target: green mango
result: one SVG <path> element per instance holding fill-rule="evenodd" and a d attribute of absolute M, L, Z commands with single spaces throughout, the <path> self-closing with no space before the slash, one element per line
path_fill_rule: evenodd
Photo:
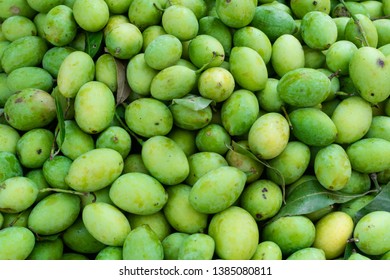
<path fill-rule="evenodd" d="M 67 193 L 53 193 L 45 197 L 36 204 L 33 207 L 28 218 L 28 228 L 37 234 L 42 235 L 53 235 L 62 232 L 74 223 L 79 215 L 81 209 L 79 196 Z"/>
<path fill-rule="evenodd" d="M 161 24 L 167 33 L 172 35 L 176 37 L 181 41 L 186 41 L 195 38 L 199 30 L 199 25 L 197 17 L 191 9 L 185 6 L 178 4 L 174 4 L 169 6 L 165 9 L 161 20 Z"/>
<path fill-rule="evenodd" d="M 158 135 L 164 135 L 168 134 L 171 130 L 173 126 L 173 117 L 171 112 L 166 104 L 159 100 L 152 98 L 147 97 L 143 97 L 135 100 L 130 103 L 126 108 L 125 113 L 125 121 L 130 130 L 139 135 L 143 137 L 150 137 Z"/>
<path fill-rule="evenodd" d="M 341 190 L 347 184 L 350 179 L 352 171 L 351 161 L 343 147 L 337 144 L 333 143 L 328 145 L 324 147 L 319 150 L 315 157 L 314 164 L 314 171 L 317 178 L 321 185 L 325 188 L 329 190 L 336 191 Z"/>
<path fill-rule="evenodd" d="M 144 142 L 141 152 L 143 163 L 144 161 L 145 166 L 152 176 L 156 178 L 161 183 L 165 185 L 174 185 L 183 182 L 189 174 L 189 167 L 188 160 L 185 154 L 178 144 L 171 139 L 165 136 L 152 136 Z"/>
<path fill-rule="evenodd" d="M 149 174 L 144 164 L 140 153 L 131 153 L 124 159 L 124 163 L 123 174 L 133 172 L 137 172 L 142 173 Z"/>
<path fill-rule="evenodd" d="M 256 27 L 265 33 L 272 43 L 279 37 L 284 34 L 294 34 L 297 30 L 297 24 L 292 16 L 284 10 L 274 6 L 260 5 L 256 7 L 255 12 L 253 19 L 249 25 Z"/>
<path fill-rule="evenodd" d="M 212 100 L 216 102 L 222 102 L 229 98 L 233 92 L 235 87 L 235 81 L 233 75 L 226 69 L 222 67 L 216 66 L 207 69 L 200 74 L 198 80 L 198 90 L 201 96 Z"/>
<path fill-rule="evenodd" d="M 325 50 L 329 48 L 332 44 L 336 42 L 337 38 L 337 28 L 336 23 L 332 19 L 330 15 L 325 13 L 321 11 L 310 11 L 303 16 L 301 21 L 300 30 L 302 38 L 306 45 L 313 49 L 321 50 Z"/>
<path fill-rule="evenodd" d="M 345 99 L 340 102 L 335 109 L 333 113 L 331 118 L 337 129 L 337 134 L 335 142 L 341 144 L 347 144 L 352 143 L 362 138 L 366 134 L 370 127 L 372 120 L 372 116 L 373 112 L 370 103 L 365 100 L 359 96 L 353 96 Z"/>
<path fill-rule="evenodd" d="M 159 36 L 162 35 L 167 34 L 167 33 L 161 25 L 153 25 L 145 28 L 142 32 L 143 41 L 142 50 L 143 51 L 138 54 L 144 54 L 144 52 L 149 44 L 155 39 Z"/>
<path fill-rule="evenodd" d="M 143 173 L 132 172 L 119 176 L 111 185 L 109 195 L 114 204 L 119 208 L 127 212 L 140 215 L 148 215 L 153 214 L 161 210 L 167 202 L 168 196 L 164 188 L 161 183 L 151 176 Z M 142 188 L 138 187 L 142 184 Z"/>
<path fill-rule="evenodd" d="M 150 92 L 151 96 L 158 100 L 165 101 L 170 101 L 174 99 L 181 98 L 190 93 L 196 85 L 197 79 L 197 72 L 185 66 L 181 65 L 174 65 L 163 69 L 154 76 L 151 82 L 150 88 Z"/>
<path fill-rule="evenodd" d="M 178 260 L 212 260 L 214 253 L 215 247 L 215 243 L 212 237 L 204 233 L 195 233 L 190 235 L 184 239 L 179 250 L 178 256 Z"/>
<path fill-rule="evenodd" d="M 194 209 L 190 203 L 189 198 L 191 190 L 191 186 L 184 184 L 177 184 L 179 185 L 170 186 L 166 187 L 167 192 L 168 196 L 168 200 L 164 206 L 163 211 L 166 218 L 170 225 L 178 232 L 191 234 L 196 233 L 204 232 L 207 226 L 208 218 L 208 214 L 202 213 Z"/>
<path fill-rule="evenodd" d="M 182 246 L 183 242 L 189 235 L 189 234 L 181 232 L 173 232 L 165 238 L 164 239 L 161 243 L 162 243 L 164 256 L 164 260 L 178 260 L 178 256 L 180 249 Z"/>
<path fill-rule="evenodd" d="M 37 29 L 33 21 L 33 20 L 30 19 L 24 16 L 18 15 L 14 15 L 3 21 L 1 25 L 1 29 L 2 33 L 6 40 L 11 41 L 11 42 L 22 37 L 27 36 L 33 35 L 33 36 L 37 35 Z"/>
<path fill-rule="evenodd" d="M 130 232 L 127 236 L 124 242 L 123 247 L 123 260 L 164 260 L 164 252 L 162 244 L 155 232 L 147 225 L 141 225 Z"/>
<path fill-rule="evenodd" d="M 291 0 L 290 3 L 290 7 L 293 13 L 297 18 L 302 19 L 305 14 L 311 11 L 319 11 L 323 12 L 327 14 L 330 14 L 331 10 L 331 1 L 329 0 L 321 0 L 316 2 L 316 4 L 309 0 Z"/>
<path fill-rule="evenodd" d="M 353 232 L 353 236 L 356 241 L 356 245 L 359 250 L 365 254 L 375 256 L 382 255 L 390 250 L 390 238 L 388 234 L 388 230 L 390 221 L 390 213 L 386 211 L 381 211 L 377 210 L 369 213 L 365 215 L 357 222 Z"/>
<path fill-rule="evenodd" d="M 104 244 L 110 246 L 123 246 L 124 242 L 128 235 L 131 231 L 131 227 L 127 218 L 124 213 L 114 206 L 110 204 L 103 202 L 97 202 L 88 204 L 84 207 L 81 214 L 83 223 L 87 230 L 95 239 Z"/>
<path fill-rule="evenodd" d="M 246 181 L 246 176 L 244 172 L 235 167 L 229 166 L 220 166 L 208 172 L 198 179 L 193 185 L 188 199 L 193 208 L 201 213 L 214 214 L 226 209 L 234 204 L 241 194 L 244 188 Z"/>
<path fill-rule="evenodd" d="M 46 70 L 51 74 L 53 78 L 57 78 L 59 69 L 63 61 L 70 53 L 74 51 L 74 49 L 70 47 L 66 46 L 62 47 L 53 47 L 48 50 L 44 55 L 42 61 L 42 68 Z"/>
<path fill-rule="evenodd" d="M 69 7 L 63 4 L 56 6 L 49 10 L 46 15 L 45 22 L 43 29 L 44 35 L 46 40 L 50 43 L 55 46 L 65 46 L 72 42 L 76 36 L 77 32 L 77 26 L 72 9 Z"/>
<path fill-rule="evenodd" d="M 380 116 L 373 116 L 371 124 L 367 132 L 364 137 L 369 138 L 381 138 L 390 141 L 390 116 L 384 116 L 378 115 Z"/>
<path fill-rule="evenodd" d="M 259 240 L 259 230 L 256 222 L 249 212 L 238 206 L 230 206 L 230 207 L 213 215 L 208 226 L 208 234 L 215 240 L 215 253 L 219 258 L 227 260 L 249 260 L 255 254 Z"/>
<path fill-rule="evenodd" d="M 95 260 L 122 260 L 123 251 L 121 246 L 106 246 L 96 254 Z"/>
<path fill-rule="evenodd" d="M 65 183 L 69 185 L 73 189 L 77 191 L 86 192 L 97 191 L 111 184 L 121 175 L 123 168 L 123 157 L 116 151 L 109 148 L 97 148 L 82 154 L 73 161 L 65 178 Z"/>
<path fill-rule="evenodd" d="M 368 46 L 374 48 L 378 47 L 378 32 L 373 22 L 369 17 L 370 16 L 358 12 L 355 16 L 359 23 L 358 26 L 354 19 L 350 18 L 345 27 L 344 32 L 344 38 L 347 40 L 352 42 L 359 48 Z M 361 30 L 363 30 L 363 34 Z"/>
<path fill-rule="evenodd" d="M 39 191 L 35 183 L 31 179 L 21 176 L 17 176 L 6 179 L 2 182 L 0 186 L 0 208 L 1 212 L 6 213 L 19 213 L 27 209 L 34 204 L 37 198 Z"/>
<path fill-rule="evenodd" d="M 274 70 L 279 77 L 281 77 L 288 72 L 294 69 L 301 68 L 305 66 L 305 55 L 303 47 L 299 40 L 295 36 L 291 34 L 283 34 L 275 40 L 272 46 L 272 50 L 271 63 Z M 289 52 L 284 51 L 289 48 Z"/>
<path fill-rule="evenodd" d="M 43 38 L 33 35 L 29 35 L 15 40 L 8 44 L 6 48 L 4 49 L 1 61 L 2 67 L 5 73 L 9 73 L 18 68 L 26 66 L 39 66 L 42 61 L 44 55 L 48 49 L 48 43 Z"/>
<path fill-rule="evenodd" d="M 275 242 L 271 241 L 263 241 L 258 244 L 258 245 L 254 254 L 251 259 L 252 260 L 282 260 L 282 252 L 280 248 Z"/>
<path fill-rule="evenodd" d="M 8 75 L 5 73 L 0 73 L 0 106 L 4 107 L 5 104 L 9 97 L 14 94 L 14 91 L 13 91 L 8 87 L 7 82 Z M 1 51 L 0 53 L 0 63 L 1 61 Z M 1 68 L 1 66 L 0 67 L 0 72 L 3 72 Z M 1 41 L 0 43 L 1 44 Z M 1 46 L 0 47 L 1 49 Z M 1 65 L 1 62 L 0 64 Z"/>
<path fill-rule="evenodd" d="M 52 90 L 54 84 L 54 80 L 50 73 L 46 70 L 42 68 L 34 66 L 27 66 L 25 67 L 21 67 L 12 71 L 12 72 L 8 74 L 7 81 L 8 88 L 15 93 L 24 89 L 30 88 L 34 88 L 49 92 Z"/>
<path fill-rule="evenodd" d="M 52 188 L 65 189 L 71 189 L 65 182 L 65 178 L 69 170 L 72 163 L 72 160 L 65 156 L 61 155 L 57 155 L 53 158 L 48 158 L 43 164 L 42 168 L 43 174 L 47 182 Z"/>
<path fill-rule="evenodd" d="M 298 68 L 290 71 L 281 77 L 277 86 L 277 90 L 281 99 L 287 104 L 298 107 L 308 107 L 317 105 L 326 100 L 326 99 L 330 93 L 330 89 L 331 83 L 328 77 L 323 73 L 316 69 L 308 68 Z"/>
<path fill-rule="evenodd" d="M 111 31 L 109 31 L 105 37 L 105 45 L 109 53 L 116 58 L 121 59 L 130 59 L 141 51 L 143 44 L 143 37 L 141 32 L 137 26 L 128 22 L 123 22 L 125 23 L 120 23 L 113 27 Z"/>
<path fill-rule="evenodd" d="M 172 114 L 173 118 L 174 125 L 180 128 L 193 131 L 200 129 L 208 125 L 212 120 L 213 114 L 211 106 L 207 106 L 201 109 L 196 110 L 189 107 L 183 104 L 174 103 L 168 106 Z"/>
<path fill-rule="evenodd" d="M 349 194 L 362 194 L 370 190 L 371 186 L 371 180 L 369 174 L 365 173 L 357 172 L 359 171 L 352 170 L 351 176 L 349 180 L 346 185 L 342 188 L 341 192 Z"/>
<path fill-rule="evenodd" d="M 27 0 L 28 5 L 33 9 L 41 13 L 47 13 L 53 8 L 56 6 L 63 4 L 66 1 L 62 0 L 52 0 L 48 1 L 36 0 Z"/>
<path fill-rule="evenodd" d="M 27 259 L 28 256 L 32 251 L 35 245 L 35 237 L 33 232 L 27 228 L 18 226 L 4 228 L 0 230 L 0 244 L 2 249 L 0 252 L 0 260 L 22 260 Z"/>
<path fill-rule="evenodd" d="M 288 142 L 290 134 L 290 130 L 289 125 L 285 117 L 279 113 L 273 112 L 262 114 L 255 122 L 254 122 L 250 129 L 248 133 L 248 144 L 251 152 L 261 159 L 271 159 L 279 155 L 285 148 Z"/>
<path fill-rule="evenodd" d="M 247 185 L 240 196 L 239 201 L 241 207 L 249 212 L 253 217 L 257 221 L 262 221 L 272 217 L 279 211 L 282 205 L 283 201 L 283 196 L 281 188 L 277 184 L 270 180 L 266 179 L 260 179 L 248 185 Z"/>
<path fill-rule="evenodd" d="M 196 146 L 199 151 L 204 152 L 215 152 L 222 155 L 226 154 L 228 150 L 228 146 L 231 142 L 231 136 L 222 125 L 216 123 L 212 123 L 200 129 L 196 135 L 195 140 Z"/>
<path fill-rule="evenodd" d="M 272 221 L 264 226 L 262 232 L 262 241 L 272 241 L 276 243 L 280 248 L 282 252 L 283 256 L 288 256 L 297 251 L 304 248 L 311 247 L 315 239 L 315 226 L 312 221 L 308 218 L 304 216 L 285 216 L 273 221 Z"/>
<path fill-rule="evenodd" d="M 66 56 L 63 60 L 58 71 L 57 80 L 58 89 L 64 97 L 70 98 L 74 98 L 77 94 L 80 88 L 86 83 L 93 80 L 95 75 L 95 63 L 91 57 L 86 53 L 82 51 L 76 50 Z"/>
<path fill-rule="evenodd" d="M 118 87 L 117 70 L 117 63 L 115 59 L 111 54 L 105 53 L 98 57 L 95 63 L 95 80 L 101 82 L 102 82 L 108 86 L 112 92 L 116 92 Z"/>
<path fill-rule="evenodd" d="M 106 84 L 96 81 L 90 81 L 81 86 L 77 93 L 74 103 L 75 116 L 75 120 L 80 128 L 84 131 L 91 134 L 96 134 L 108 128 L 113 120 L 115 115 L 115 98 L 112 92 Z"/>
<path fill-rule="evenodd" d="M 154 77 L 159 71 L 151 67 L 146 63 L 145 58 L 145 53 L 139 53 L 130 59 L 127 65 L 126 70 L 126 78 L 129 85 L 132 90 L 136 93 L 142 96 L 146 96 L 150 95 L 150 89 L 151 83 Z"/>
<path fill-rule="evenodd" d="M 47 92 L 39 89 L 27 88 L 10 96 L 4 106 L 4 112 L 6 121 L 17 130 L 26 131 L 36 128 L 42 128 L 52 122 L 56 117 L 56 107 L 54 98 Z"/>
<path fill-rule="evenodd" d="M 223 46 L 219 40 L 210 35 L 204 34 L 199 34 L 189 42 L 188 49 L 188 53 L 190 61 L 198 68 L 205 66 L 204 70 L 211 67 L 217 67 L 221 65 L 225 58 L 225 54 Z"/>
<path fill-rule="evenodd" d="M 32 18 L 37 12 L 30 6 L 26 0 L 5 0 L 0 3 L 0 18 L 3 20 L 14 15 L 18 15 L 25 16 L 29 18 Z"/>
<path fill-rule="evenodd" d="M 57 260 L 61 259 L 64 250 L 64 246 L 63 242 L 61 238 L 56 238 L 53 240 L 46 240 L 36 241 L 34 247 L 32 251 L 27 258 L 27 260 Z"/>
<path fill-rule="evenodd" d="M 292 132 L 295 137 L 307 145 L 312 146 L 325 146 L 330 144 L 334 142 L 337 136 L 337 129 L 335 125 L 332 121 L 330 117 L 320 110 L 315 108 L 299 108 L 292 111 L 289 115 L 290 120 L 292 125 Z"/>
<path fill-rule="evenodd" d="M 73 15 L 76 22 L 82 29 L 91 32 L 95 32 L 99 31 L 103 29 L 107 23 L 109 18 L 109 10 L 108 6 L 104 0 L 79 0 L 74 2 L 73 8 Z"/>
<path fill-rule="evenodd" d="M 160 0 L 151 2 L 151 1 L 134 0 L 132 1 L 126 1 L 130 3 L 127 11 L 126 11 L 131 23 L 137 26 L 141 31 L 150 26 L 157 25 L 161 22 L 163 12 L 161 9 L 164 7 L 166 0 Z"/>
<path fill-rule="evenodd" d="M 390 168 L 390 142 L 384 139 L 380 138 L 365 138 L 357 141 L 349 145 L 346 149 L 347 154 L 349 158 L 353 169 L 359 172 L 365 173 L 369 173 L 380 172 Z"/>
<path fill-rule="evenodd" d="M 225 55 L 229 55 L 232 47 L 233 36 L 231 31 L 229 27 L 222 22 L 219 18 L 215 16 L 208 15 L 203 17 L 198 20 L 199 24 L 199 29 L 198 34 L 206 34 L 211 36 L 215 38 L 222 44 L 225 54 Z"/>
<path fill-rule="evenodd" d="M 233 28 L 240 28 L 248 25 L 253 19 L 255 14 L 255 10 L 257 5 L 257 1 L 251 0 L 235 0 L 229 1 L 217 0 L 215 4 L 216 13 L 222 22 L 226 25 Z"/>
<path fill-rule="evenodd" d="M 12 127 L 6 124 L 0 124 L 0 152 L 7 152 L 15 154 L 16 152 L 16 147 L 17 143 L 20 138 L 20 135 L 18 131 Z"/>
<path fill-rule="evenodd" d="M 390 31 L 390 21 L 387 19 L 378 19 L 374 21 L 373 22 L 373 23 L 376 28 L 378 35 L 378 39 L 377 48 L 379 48 L 390 43 L 390 36 L 388 35 Z"/>
<path fill-rule="evenodd" d="M 293 183 L 299 179 L 306 171 L 309 165 L 310 161 L 310 150 L 309 146 L 299 141 L 289 141 L 287 145 L 280 155 L 268 161 L 270 167 L 266 169 L 267 177 L 271 180 L 279 185 L 286 184 L 288 185 Z"/>
<path fill-rule="evenodd" d="M 164 34 L 157 37 L 152 41 L 150 43 L 146 48 L 144 52 L 144 58 L 147 65 L 156 70 L 161 70 L 170 66 L 174 65 L 180 58 L 182 54 L 182 44 L 180 40 L 174 36 L 170 34 Z"/>
<path fill-rule="evenodd" d="M 95 148 L 95 142 L 91 134 L 84 132 L 77 124 L 75 120 L 65 120 L 65 137 L 63 142 L 60 137 L 56 137 L 56 142 L 60 149 L 63 154 L 73 160 L 74 160 L 81 155 Z"/>
<path fill-rule="evenodd" d="M 349 41 L 345 40 L 338 40 L 332 44 L 326 52 L 325 57 L 326 55 L 326 64 L 329 69 L 334 72 L 338 71 L 339 75 L 349 75 L 349 63 L 353 55 L 357 49 L 356 45 Z"/>
<path fill-rule="evenodd" d="M 167 136 L 176 142 L 181 148 L 185 153 L 187 157 L 191 156 L 192 154 L 196 153 L 197 149 L 196 147 L 195 140 L 196 135 L 195 131 L 188 130 L 180 128 L 175 126 L 176 127 L 172 127 L 171 131 L 167 134 Z"/>
<path fill-rule="evenodd" d="M 277 90 L 277 86 L 279 82 L 279 79 L 273 78 L 268 78 L 267 82 L 264 89 L 259 91 L 255 92 L 260 108 L 268 112 L 282 112 L 282 107 L 286 105 L 285 104 L 283 100 L 282 101 Z"/>
<path fill-rule="evenodd" d="M 237 84 L 243 88 L 252 91 L 256 91 L 264 89 L 268 78 L 268 71 L 265 63 L 259 53 L 251 48 L 247 47 L 239 47 L 237 46 L 232 48 L 229 59 L 230 71 L 234 78 Z"/>
<path fill-rule="evenodd" d="M 259 113 L 259 103 L 257 98 L 255 94 L 248 90 L 242 89 L 238 89 L 240 90 L 233 91 L 229 98 L 222 103 L 221 112 L 221 117 L 222 125 L 231 136 L 243 135 L 247 133 L 257 118 Z M 245 110 L 240 109 L 245 107 Z"/>
<path fill-rule="evenodd" d="M 85 254 L 92 254 L 97 253 L 105 247 L 107 246 L 94 238 L 85 226 L 81 217 L 78 217 L 76 221 L 69 227 L 63 232 L 62 237 L 63 243 L 70 249 L 74 252 Z"/>
<path fill-rule="evenodd" d="M 16 150 L 19 160 L 22 165 L 27 168 L 41 168 L 46 160 L 50 158 L 52 147 L 54 140 L 54 134 L 51 130 L 43 128 L 36 128 L 28 131 L 20 137 L 17 143 Z"/>
<path fill-rule="evenodd" d="M 155 232 L 161 242 L 163 240 L 172 232 L 172 228 L 164 214 L 163 211 L 159 211 L 152 214 L 145 215 L 141 215 L 129 213 L 127 217 L 130 223 L 131 228 L 135 228 L 145 224 L 149 225 L 151 229 Z"/>
<path fill-rule="evenodd" d="M 286 260 L 326 260 L 324 250 L 317 248 L 307 247 L 309 248 L 304 248 L 297 251 L 288 256 Z"/>
<path fill-rule="evenodd" d="M 100 133 L 96 139 L 96 148 L 110 148 L 115 150 L 119 152 L 124 159 L 127 157 L 131 150 L 132 142 L 130 134 L 123 128 L 119 126 L 110 126 Z"/>

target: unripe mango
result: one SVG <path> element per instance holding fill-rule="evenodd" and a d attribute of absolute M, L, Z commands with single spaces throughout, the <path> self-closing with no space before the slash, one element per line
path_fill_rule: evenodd
<path fill-rule="evenodd" d="M 123 158 L 117 151 L 107 148 L 100 148 L 92 150 L 81 155 L 73 161 L 65 178 L 65 182 L 73 189 L 81 192 L 96 191 L 102 189 L 110 184 L 119 177 L 123 169 Z"/>

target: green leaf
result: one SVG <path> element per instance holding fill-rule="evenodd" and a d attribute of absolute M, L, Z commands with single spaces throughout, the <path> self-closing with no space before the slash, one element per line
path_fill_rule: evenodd
<path fill-rule="evenodd" d="M 117 106 L 123 103 L 129 96 L 131 91 L 127 81 L 126 74 L 126 66 L 124 62 L 118 59 L 115 59 L 116 64 L 117 80 L 116 104 Z"/>
<path fill-rule="evenodd" d="M 273 217 L 270 221 L 273 221 L 281 217 L 286 216 L 305 215 L 321 209 L 328 206 L 335 204 L 342 203 L 349 201 L 355 198 L 363 196 L 377 190 L 371 190 L 362 194 L 346 194 L 336 191 L 330 191 L 326 189 L 320 184 L 318 180 L 310 180 L 304 182 L 296 187 L 289 195 L 286 200 L 286 204 L 282 206 L 278 214 Z"/>
<path fill-rule="evenodd" d="M 355 215 L 355 224 L 361 218 L 365 215 L 371 212 L 376 211 L 386 211 L 390 212 L 390 181 L 388 184 L 384 186 L 374 198 L 373 200 L 369 202 L 366 206 L 359 210 Z"/>
<path fill-rule="evenodd" d="M 188 95 L 180 99 L 173 99 L 172 102 L 173 103 L 179 104 L 184 106 L 195 111 L 198 111 L 203 109 L 207 107 L 212 103 L 215 101 L 208 99 L 201 96 L 193 95 Z"/>
<path fill-rule="evenodd" d="M 86 53 L 88 53 L 92 58 L 96 55 L 100 48 L 102 43 L 103 37 L 103 32 L 101 31 L 97 31 L 99 32 L 86 32 L 85 43 L 86 41 Z"/>

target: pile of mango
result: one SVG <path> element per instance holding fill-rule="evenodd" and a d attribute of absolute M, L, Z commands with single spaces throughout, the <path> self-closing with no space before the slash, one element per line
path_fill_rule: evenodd
<path fill-rule="evenodd" d="M 0 259 L 23 260 L 104 260 L 210 260 L 214 259 L 279 260 L 390 259 L 390 1 L 356 0 L 45 0 L 2 0 L 0 4 Z"/>

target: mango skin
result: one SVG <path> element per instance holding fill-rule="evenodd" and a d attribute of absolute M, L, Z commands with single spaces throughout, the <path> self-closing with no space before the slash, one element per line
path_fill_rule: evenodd
<path fill-rule="evenodd" d="M 80 201 L 80 197 L 76 195 L 67 193 L 52 193 L 41 200 L 33 207 L 28 218 L 27 224 L 29 229 L 38 234 L 47 235 L 57 234 L 65 230 L 75 222 L 81 210 Z"/>
<path fill-rule="evenodd" d="M 33 249 L 35 245 L 35 237 L 32 231 L 27 228 L 18 226 L 4 228 L 0 230 L 0 246 L 2 249 L 0 252 L 0 260 L 22 260 L 26 259 Z"/>
<path fill-rule="evenodd" d="M 347 147 L 346 152 L 350 160 L 353 169 L 359 172 L 365 173 L 369 173 L 380 172 L 390 168 L 390 142 L 384 139 L 380 138 L 365 138 L 357 141 L 353 143 Z"/>
<path fill-rule="evenodd" d="M 45 53 L 49 49 L 47 42 L 43 38 L 36 36 L 30 35 L 32 36 L 25 36 L 14 41 L 9 44 L 4 50 L 1 61 L 2 67 L 5 73 L 9 74 L 9 73 L 18 68 L 28 66 L 38 66 L 41 62 Z"/>
<path fill-rule="evenodd" d="M 214 215 L 211 219 L 208 229 L 208 234 L 215 240 L 215 252 L 221 259 L 230 260 L 249 260 L 254 254 L 257 248 L 259 241 L 259 230 L 256 222 L 252 216 L 247 211 L 240 207 L 236 206 L 232 206 Z"/>
<path fill-rule="evenodd" d="M 90 134 L 96 134 L 103 131 L 110 125 L 114 118 L 115 112 L 115 99 L 113 93 L 106 84 L 96 81 L 90 81 L 83 85 L 79 90 L 76 96 L 74 105 L 75 115 L 75 119 L 80 128 L 84 131 Z"/>
<path fill-rule="evenodd" d="M 179 249 L 178 258 L 180 260 L 212 260 L 214 254 L 215 246 L 215 242 L 212 237 L 204 233 L 194 233 L 184 239 L 181 248 Z"/>
<path fill-rule="evenodd" d="M 102 189 L 110 184 L 119 177 L 123 169 L 123 158 L 117 151 L 107 148 L 97 148 L 83 154 L 78 157 L 73 161 L 65 178 L 65 183 L 73 189 L 77 191 L 85 192 L 96 191 Z"/>
<path fill-rule="evenodd" d="M 91 57 L 86 53 L 82 51 L 76 50 L 66 56 L 63 61 L 58 70 L 57 78 L 57 82 L 58 88 L 62 95 L 67 98 L 75 98 L 80 88 L 86 83 L 93 80 L 95 75 L 95 63 Z"/>
<path fill-rule="evenodd" d="M 305 107 L 314 106 L 326 100 L 330 92 L 331 83 L 328 77 L 323 73 L 316 69 L 308 68 L 297 68 L 285 73 L 279 81 L 277 88 L 281 99 L 287 104 L 298 107 Z"/>
<path fill-rule="evenodd" d="M 316 224 L 316 236 L 313 245 L 313 247 L 323 250 L 325 255 L 326 259 L 334 259 L 340 256 L 344 251 L 347 244 L 348 240 L 351 236 L 354 228 L 354 223 L 351 217 L 347 213 L 339 211 L 335 211 L 326 215 L 319 220 Z"/>
<path fill-rule="evenodd" d="M 156 213 L 162 209 L 168 200 L 168 194 L 162 185 L 155 179 L 149 175 L 142 173 L 132 172 L 119 176 L 111 185 L 109 195 L 114 204 L 119 208 L 130 213 L 141 215 L 150 215 Z"/>
<path fill-rule="evenodd" d="M 229 207 L 238 199 L 244 188 L 246 181 L 246 176 L 244 172 L 235 167 L 227 166 L 222 166 L 210 171 L 201 177 L 196 182 L 192 187 L 189 197 L 190 204 L 194 207 L 194 209 L 202 213 L 210 214 L 217 213 Z"/>
<path fill-rule="evenodd" d="M 390 224 L 390 213 L 386 211 L 374 211 L 367 214 L 360 219 L 357 223 L 354 229 L 353 236 L 356 241 L 356 245 L 364 254 L 376 256 L 377 255 L 382 255 L 390 250 L 390 237 L 388 233 L 388 229 Z"/>
<path fill-rule="evenodd" d="M 109 246 L 122 246 L 126 238 L 131 231 L 131 227 L 128 220 L 124 214 L 116 207 L 110 204 L 103 202 L 96 202 L 87 205 L 83 209 L 82 214 L 82 220 L 85 226 L 92 236 L 100 242 Z"/>
<path fill-rule="evenodd" d="M 315 239 L 315 226 L 311 220 L 306 217 L 302 216 L 285 216 L 265 225 L 262 231 L 262 240 L 272 241 L 279 245 L 281 249 L 284 256 L 287 256 L 301 249 L 312 246 Z"/>
<path fill-rule="evenodd" d="M 47 92 L 39 89 L 27 88 L 9 97 L 4 106 L 4 112 L 6 121 L 13 127 L 19 130 L 25 131 L 46 126 L 54 120 L 56 116 L 56 108 L 54 98 Z"/>
<path fill-rule="evenodd" d="M 188 160 L 185 154 L 178 144 L 171 139 L 165 136 L 153 136 L 143 143 L 141 153 L 142 159 L 149 173 L 163 184 L 168 185 L 174 185 L 183 182 L 189 174 L 189 167 Z"/>
<path fill-rule="evenodd" d="M 248 133 L 248 144 L 250 149 L 255 155 L 261 159 L 270 159 L 274 158 L 280 154 L 285 148 L 288 142 L 290 134 L 290 130 L 289 125 L 286 119 L 279 113 L 274 112 L 270 112 L 263 115 L 258 118 L 252 125 Z"/>
<path fill-rule="evenodd" d="M 127 236 L 124 242 L 123 247 L 123 260 L 163 260 L 164 256 L 164 250 L 161 242 L 155 232 L 151 229 L 149 225 L 144 224 L 132 230 Z"/>

